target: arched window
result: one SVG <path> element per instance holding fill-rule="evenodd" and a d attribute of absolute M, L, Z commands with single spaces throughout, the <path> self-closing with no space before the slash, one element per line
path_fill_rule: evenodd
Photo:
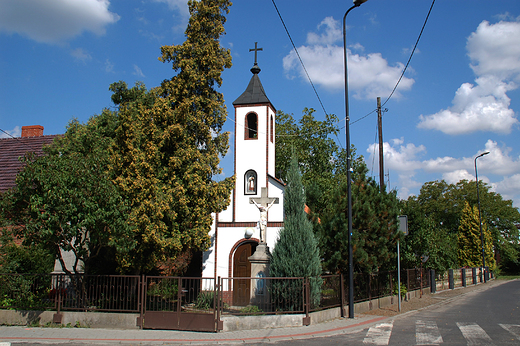
<path fill-rule="evenodd" d="M 270 121 L 270 139 L 271 143 L 273 143 L 274 133 L 274 124 L 273 117 L 271 114 Z"/>
<path fill-rule="evenodd" d="M 253 170 L 249 170 L 245 173 L 244 178 L 244 194 L 247 195 L 256 195 L 257 193 L 257 173 Z"/>
<path fill-rule="evenodd" d="M 257 115 L 254 113 L 249 113 L 246 115 L 245 124 L 245 139 L 257 139 L 258 137 L 258 122 Z"/>

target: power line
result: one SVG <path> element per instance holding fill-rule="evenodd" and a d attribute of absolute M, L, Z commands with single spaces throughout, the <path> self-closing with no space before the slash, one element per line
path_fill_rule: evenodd
<path fill-rule="evenodd" d="M 285 23 L 282 17 L 280 12 L 277 7 L 275 0 L 271 0 L 275 8 L 283 26 L 288 36 L 297 56 L 310 83 L 324 112 L 326 114 L 328 114 L 314 85 L 304 64 L 298 51 L 296 47 Z"/>
<path fill-rule="evenodd" d="M 422 27 L 420 32 L 413 49 L 407 62 L 397 82 L 392 91 L 388 97 L 382 105 L 382 107 L 389 101 L 395 92 L 407 69 L 413 56 L 421 37 L 430 15 L 434 5 L 435 1 L 436 0 L 433 0 L 429 10 Z M 350 123 L 352 125 L 359 121 L 364 119 L 376 111 L 377 111 L 377 109 L 372 111 L 364 116 Z"/>
<path fill-rule="evenodd" d="M 404 75 L 405 71 L 406 71 L 413 56 L 415 51 L 423 32 L 429 17 L 434 5 L 435 1 L 436 0 L 433 0 L 430 8 L 423 25 L 419 35 L 405 67 L 403 70 L 401 75 L 398 81 L 393 89 L 391 93 L 386 100 L 382 105 L 383 106 L 388 102 L 393 95 Z"/>

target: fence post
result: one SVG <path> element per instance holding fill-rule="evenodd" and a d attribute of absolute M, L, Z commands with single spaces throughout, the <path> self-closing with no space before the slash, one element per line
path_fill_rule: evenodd
<path fill-rule="evenodd" d="M 217 332 L 223 330 L 223 322 L 221 319 L 221 314 L 223 303 L 223 294 L 221 277 L 219 276 L 219 277 L 214 279 L 214 285 L 216 285 L 216 295 L 217 297 L 215 305 L 216 311 L 216 326 Z"/>
<path fill-rule="evenodd" d="M 341 317 L 344 318 L 346 317 L 345 308 L 346 304 L 345 303 L 345 299 L 344 280 L 343 273 L 340 273 L 340 295 L 341 313 Z"/>
<path fill-rule="evenodd" d="M 434 269 L 430 269 L 430 277 L 431 281 L 430 286 L 431 293 L 436 293 L 436 282 L 435 271 Z"/>
<path fill-rule="evenodd" d="M 309 278 L 307 277 L 308 278 L 304 278 L 303 282 L 304 300 L 304 310 L 305 316 L 303 319 L 303 325 L 307 326 L 310 325 L 310 318 L 309 314 L 310 306 L 310 289 Z"/>
<path fill-rule="evenodd" d="M 453 269 L 449 269 L 449 289 L 454 289 L 454 282 Z"/>
<path fill-rule="evenodd" d="M 55 298 L 56 299 L 57 307 L 57 311 L 53 316 L 53 323 L 60 324 L 62 323 L 61 304 L 62 306 L 62 294 L 61 296 L 63 282 L 62 273 L 57 276 L 56 288 L 56 292 L 57 294 Z"/>
<path fill-rule="evenodd" d="M 138 291 L 138 304 L 140 312 L 139 320 L 138 321 L 138 325 L 140 329 L 144 329 L 144 316 L 145 308 L 146 300 L 145 302 L 146 292 L 146 277 L 147 276 L 141 275 L 139 280 L 140 280 L 138 287 L 139 287 Z"/>
<path fill-rule="evenodd" d="M 394 302 L 394 298 L 393 283 L 393 279 L 391 271 L 390 274 L 390 288 L 391 304 L 395 303 Z"/>
<path fill-rule="evenodd" d="M 461 273 L 462 283 L 463 287 L 467 287 L 466 278 L 466 270 L 465 268 L 461 268 Z"/>

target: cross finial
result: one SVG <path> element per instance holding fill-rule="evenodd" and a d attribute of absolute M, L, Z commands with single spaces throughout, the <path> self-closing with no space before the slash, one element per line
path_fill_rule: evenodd
<path fill-rule="evenodd" d="M 258 48 L 257 45 L 258 42 L 255 42 L 255 48 L 253 49 L 249 49 L 249 52 L 254 51 L 255 53 L 255 57 L 254 64 L 256 67 L 257 63 L 257 52 L 259 51 L 263 51 L 263 48 Z"/>

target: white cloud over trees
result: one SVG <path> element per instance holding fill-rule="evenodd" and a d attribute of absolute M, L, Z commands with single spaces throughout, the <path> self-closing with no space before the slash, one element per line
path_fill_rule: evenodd
<path fill-rule="evenodd" d="M 307 44 L 297 48 L 313 83 L 331 90 L 344 89 L 344 78 L 342 34 L 341 24 L 331 17 L 327 17 L 317 26 L 317 32 L 307 33 Z M 347 48 L 349 73 L 349 89 L 354 93 L 354 97 L 361 99 L 373 99 L 378 96 L 390 94 L 401 74 L 404 67 L 403 63 L 396 63 L 395 66 L 390 66 L 380 53 L 363 53 L 364 49 L 358 42 L 348 49 Z M 283 58 L 283 64 L 286 75 L 290 78 L 299 77 L 307 82 L 307 77 L 294 50 Z M 409 90 L 415 82 L 412 78 L 403 77 L 394 97 L 401 97 L 400 91 Z"/>
<path fill-rule="evenodd" d="M 97 35 L 104 35 L 106 31 L 106 26 L 117 22 L 120 17 L 115 13 L 109 11 L 110 2 L 106 0 L 43 0 L 39 1 L 29 0 L 1 0 L 0 5 L 0 31 L 11 34 L 15 33 L 29 38 L 38 42 L 50 44 L 62 43 L 85 32 L 91 32 Z"/>
<path fill-rule="evenodd" d="M 412 143 L 405 143 L 403 138 L 384 143 L 383 147 L 385 168 L 397 172 L 399 179 L 400 188 L 398 194 L 400 198 L 407 198 L 412 190 L 416 189 L 422 185 L 415 180 L 416 175 L 420 173 L 441 173 L 443 179 L 450 183 L 455 183 L 463 179 L 470 180 L 475 179 L 474 158 L 484 151 L 489 151 L 490 155 L 480 158 L 478 164 L 479 178 L 492 186 L 494 191 L 501 194 L 504 198 L 514 200 L 516 205 L 520 205 L 520 157 L 511 156 L 512 148 L 499 144 L 495 141 L 489 140 L 484 144 L 484 149 L 476 152 L 470 157 L 457 158 L 448 156 L 424 160 L 420 157 L 425 154 L 427 149 L 424 145 L 417 146 Z M 376 167 L 372 169 L 378 172 L 377 160 L 373 160 L 374 153 L 378 153 L 378 143 L 373 143 L 367 150 L 367 162 L 376 162 Z"/>
<path fill-rule="evenodd" d="M 457 91 L 450 107 L 431 115 L 421 115 L 418 128 L 438 130 L 451 135 L 465 134 L 480 131 L 489 131 L 497 133 L 509 133 L 519 123 L 514 111 L 510 107 L 510 98 L 506 95 L 507 91 L 517 89 L 520 81 L 520 21 L 508 22 L 502 21 L 493 25 L 486 21 L 482 21 L 474 33 L 468 37 L 466 48 L 471 61 L 470 66 L 476 75 L 475 84 L 463 83 Z"/>

